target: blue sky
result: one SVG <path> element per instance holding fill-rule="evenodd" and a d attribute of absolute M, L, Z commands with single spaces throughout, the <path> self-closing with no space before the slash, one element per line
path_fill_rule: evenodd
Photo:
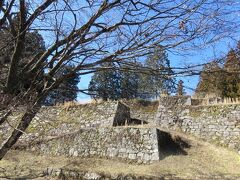
<path fill-rule="evenodd" d="M 92 74 L 86 74 L 88 75 L 81 76 L 81 79 L 79 84 L 79 88 L 82 89 L 87 89 L 92 76 Z M 77 100 L 80 101 L 87 101 L 91 99 L 88 95 L 81 93 L 79 93 L 78 96 Z"/>
<path fill-rule="evenodd" d="M 184 64 L 189 65 L 200 64 L 208 62 L 219 57 L 225 56 L 229 50 L 230 48 L 234 48 L 236 46 L 236 42 L 232 42 L 234 41 L 230 39 L 225 39 L 219 42 L 214 46 L 207 47 L 202 50 L 198 50 L 190 52 L 189 53 L 191 54 L 187 55 L 177 55 L 170 52 L 169 51 L 168 56 L 170 60 L 173 67 L 183 67 Z M 189 77 L 177 77 L 178 80 L 181 79 L 184 81 L 185 90 L 189 95 L 193 95 L 194 91 L 190 88 L 195 89 L 199 80 L 199 76 L 191 76 Z M 92 76 L 92 74 L 87 74 L 89 75 L 82 76 L 79 84 L 79 88 L 82 89 L 87 89 Z M 88 95 L 81 93 L 79 93 L 77 100 L 83 102 L 87 101 L 91 99 Z M 237 38 L 240 39 L 240 37 Z"/>
<path fill-rule="evenodd" d="M 224 39 L 213 46 L 207 47 L 202 50 L 198 50 L 194 51 L 189 55 L 183 56 L 179 55 L 169 54 L 169 58 L 173 66 L 179 67 L 183 67 L 184 64 L 188 65 L 201 64 L 206 63 L 218 58 L 223 57 L 227 54 L 230 49 L 231 48 L 235 48 L 236 44 L 237 43 L 230 39 Z M 190 95 L 194 94 L 194 91 L 190 88 L 195 89 L 197 85 L 199 80 L 199 76 L 194 75 L 196 76 L 183 77 L 179 77 L 176 79 L 182 79 L 184 82 L 186 92 Z"/>
<path fill-rule="evenodd" d="M 212 60 L 220 55 L 221 56 L 222 56 L 227 53 L 231 46 L 233 47 L 233 44 L 231 39 L 224 39 L 224 40 L 220 42 L 214 47 L 205 47 L 203 50 L 193 51 L 188 55 L 176 55 L 170 52 L 168 52 L 170 62 L 173 67 L 182 67 L 185 65 L 191 65 L 196 64 L 205 63 Z M 181 78 L 184 82 L 185 87 L 195 88 L 198 82 L 198 76 L 193 76 L 191 77 L 178 77 L 178 79 Z M 79 77 L 81 78 L 79 85 L 79 89 L 87 89 L 90 81 L 91 79 L 92 73 L 87 75 Z M 85 12 L 86 11 L 79 11 L 78 17 L 86 17 L 84 18 L 80 18 L 79 24 L 84 23 L 84 22 L 88 17 L 90 13 L 91 16 L 91 11 L 94 11 L 94 8 L 93 10 Z M 54 36 L 54 34 L 50 32 L 47 33 L 43 33 L 46 39 L 47 44 L 51 44 L 55 41 Z M 70 27 L 71 30 L 71 13 L 66 15 L 66 23 L 64 20 L 64 27 Z M 79 93 L 78 97 L 78 101 L 85 101 L 90 99 L 90 97 L 84 94 L 80 93 Z M 110 21 L 113 25 L 118 15 L 116 12 L 110 12 Z M 238 22 L 239 15 L 237 12 L 236 16 L 237 18 L 234 17 L 236 22 Z M 198 22 L 198 16 L 193 16 L 193 20 Z M 187 93 L 189 94 L 193 94 L 193 91 L 186 89 Z M 239 1 L 237 0 L 236 0 L 236 8 L 238 8 Z M 100 17 L 99 21 L 103 21 L 105 19 Z M 50 26 L 52 25 L 47 22 L 46 27 Z M 218 30 L 212 33 L 214 34 L 218 34 Z M 175 22 L 178 29 L 178 20 Z M 111 50 L 111 45 L 110 48 L 106 50 L 110 52 Z M 80 1 L 76 1 L 76 3 L 82 2 Z M 171 5 L 171 1 L 169 1 L 169 5 Z M 57 16 L 61 17 L 61 13 Z M 235 37 L 236 39 L 240 39 L 239 37 Z M 231 8 L 234 8 L 235 6 L 231 6 Z M 184 36 L 179 36 L 182 37 L 186 37 Z M 57 21 L 57 23 L 61 23 L 59 22 Z M 172 38 L 169 40 L 173 39 L 175 38 Z M 83 14 L 85 13 L 88 15 Z M 231 27 L 233 26 L 228 26 Z"/>

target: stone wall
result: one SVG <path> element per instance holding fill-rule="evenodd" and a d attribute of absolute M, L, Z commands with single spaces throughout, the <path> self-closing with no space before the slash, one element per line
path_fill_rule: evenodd
<path fill-rule="evenodd" d="M 181 129 L 185 132 L 190 133 L 207 140 L 226 147 L 237 150 L 240 154 L 240 105 L 226 105 L 224 106 L 220 106 L 198 107 L 191 107 L 189 110 L 189 114 L 185 114 L 188 115 L 180 117 Z"/>
<path fill-rule="evenodd" d="M 191 105 L 191 100 L 192 102 L 191 96 L 166 96 L 164 97 L 160 97 L 159 100 L 159 104 L 165 107 L 169 107 L 184 106 Z"/>
<path fill-rule="evenodd" d="M 135 102 L 129 102 L 132 112 L 125 102 L 120 102 L 114 101 L 112 102 L 104 102 L 96 104 L 89 104 L 66 107 L 62 106 L 47 107 L 43 107 L 36 116 L 25 134 L 21 138 L 15 148 L 25 149 L 27 146 L 31 150 L 54 155 L 81 156 L 81 157 L 92 156 L 112 158 L 118 158 L 125 159 L 140 163 L 150 163 L 158 160 L 164 157 L 165 153 L 161 153 L 166 149 L 166 145 L 175 143 L 172 139 L 170 134 L 160 131 L 155 128 L 151 129 L 141 127 L 137 128 L 124 126 L 135 122 L 134 117 L 130 117 L 134 112 L 137 113 L 143 117 L 142 121 L 149 121 L 148 114 L 152 117 L 151 121 L 153 121 L 157 108 L 156 103 L 142 102 L 139 104 Z M 16 110 L 8 120 L 14 127 L 21 118 L 24 109 L 20 109 L 22 111 Z M 6 123 L 0 127 L 1 135 L 0 139 L 2 143 L 8 136 L 11 131 L 11 127 Z"/>
<path fill-rule="evenodd" d="M 204 139 L 236 150 L 240 152 L 240 105 L 202 106 L 192 106 L 193 101 L 188 97 L 175 97 L 166 97 L 160 98 L 159 104 L 155 102 L 139 101 L 141 102 L 117 102 L 117 101 L 94 104 L 81 105 L 69 107 L 43 107 L 36 116 L 25 134 L 21 137 L 20 144 L 32 142 L 43 142 L 34 147 L 42 152 L 51 153 L 55 155 L 62 154 L 72 156 L 92 156 L 128 159 L 138 162 L 146 163 L 161 159 L 162 147 L 170 144 L 165 142 L 170 142 L 170 135 L 156 129 L 138 128 L 115 127 L 129 124 L 134 119 L 145 121 L 162 129 L 177 130 L 192 134 Z M 4 141 L 11 131 L 9 124 L 5 123 L 0 128 L 0 144 Z M 13 127 L 20 119 L 22 114 L 17 111 L 7 120 Z M 51 139 L 46 142 L 45 139 Z"/>
<path fill-rule="evenodd" d="M 163 106 L 160 100 L 160 104 L 155 119 L 155 124 L 165 129 L 176 130 L 180 130 L 194 135 L 208 141 L 230 148 L 236 150 L 240 153 L 240 105 L 226 105 L 204 106 L 200 106 L 180 105 L 176 104 L 175 106 Z"/>
<path fill-rule="evenodd" d="M 73 156 L 88 157 L 92 156 L 114 158 L 126 159 L 140 163 L 148 163 L 159 160 L 159 153 L 158 138 L 159 134 L 156 128 L 127 128 L 123 127 L 107 128 L 102 127 L 100 128 L 92 128 L 82 129 L 77 132 L 66 135 L 46 141 L 42 141 L 41 143 L 33 145 L 30 149 L 34 151 L 39 151 L 42 153 L 54 155 L 62 155 Z"/>
<path fill-rule="evenodd" d="M 81 128 L 107 127 L 111 127 L 114 125 L 122 124 L 126 121 L 130 121 L 130 110 L 127 106 L 120 102 L 116 101 L 112 101 L 110 102 L 104 102 L 92 104 L 79 105 L 70 107 L 58 106 L 43 107 L 35 117 L 32 122 L 26 133 L 22 136 L 20 140 L 25 141 L 31 141 L 48 137 L 54 137 L 65 134 L 77 131 Z M 0 126 L 0 144 L 8 137 L 12 130 L 12 127 L 8 123 L 4 123 L 4 124 Z M 23 109 L 20 110 L 22 111 L 16 110 L 11 117 L 7 121 L 14 127 L 21 118 Z"/>
<path fill-rule="evenodd" d="M 159 102 L 157 101 L 152 101 L 154 102 L 143 100 L 128 100 L 123 102 L 130 108 L 130 115 L 131 119 L 135 119 L 138 120 L 152 124 L 153 123 L 155 119 L 155 115 L 157 111 Z"/>

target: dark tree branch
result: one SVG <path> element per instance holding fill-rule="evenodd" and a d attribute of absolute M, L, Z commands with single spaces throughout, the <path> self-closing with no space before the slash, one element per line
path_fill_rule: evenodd
<path fill-rule="evenodd" d="M 11 115 L 12 111 L 10 109 L 8 112 L 3 115 L 0 119 L 0 125 L 1 125 L 5 122 L 9 115 Z"/>

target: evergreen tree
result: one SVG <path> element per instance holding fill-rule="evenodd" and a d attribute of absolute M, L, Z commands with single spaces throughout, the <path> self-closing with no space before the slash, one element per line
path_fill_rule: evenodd
<path fill-rule="evenodd" d="M 149 74 L 145 75 L 142 76 L 142 92 L 145 92 L 145 98 L 157 98 L 162 93 L 169 94 L 175 92 L 176 89 L 175 84 L 175 80 L 172 76 L 174 73 L 170 66 L 170 62 L 166 53 L 161 46 L 157 46 L 154 50 L 149 56 L 146 61 L 145 66 L 150 70 Z"/>
<path fill-rule="evenodd" d="M 12 32 L 11 32 L 13 27 L 15 32 L 18 30 L 19 19 L 17 14 L 14 18 L 12 23 L 14 27 L 7 26 L 3 29 L 1 29 L 0 34 L 0 75 L 1 73 L 0 80 L 0 91 L 4 86 L 7 79 L 7 74 L 10 62 L 10 59 L 13 53 L 14 49 L 14 44 L 15 38 Z M 22 70 L 25 66 L 25 65 L 31 61 L 34 56 L 40 55 L 46 50 L 44 41 L 42 36 L 36 31 L 27 31 L 25 37 L 25 45 L 22 49 L 22 53 L 21 60 L 19 64 L 20 70 Z M 57 89 L 53 90 L 46 99 L 43 104 L 48 105 L 54 105 L 54 104 L 66 101 L 75 100 L 77 96 L 77 84 L 79 81 L 77 74 L 73 76 L 75 77 L 69 79 L 65 82 Z M 29 79 L 19 75 L 19 81 L 23 81 L 24 86 L 18 88 L 28 88 L 29 84 L 30 84 Z M 72 66 L 66 66 L 59 71 L 55 78 L 59 77 L 60 73 L 65 74 L 69 72 Z M 40 74 L 39 79 L 43 78 L 43 70 Z M 22 72 L 20 71 L 19 74 Z"/>
<path fill-rule="evenodd" d="M 70 78 L 64 81 L 63 82 L 59 87 L 51 91 L 45 100 L 44 105 L 55 105 L 58 103 L 63 103 L 69 101 L 73 101 L 77 99 L 77 95 L 79 88 L 78 89 L 78 84 L 80 80 L 78 75 L 77 73 L 73 73 L 75 74 Z M 69 66 L 64 66 L 58 73 L 56 77 L 57 79 L 59 75 L 60 76 L 67 74 L 72 71 L 72 69 L 75 67 L 72 65 L 67 65 Z"/>
<path fill-rule="evenodd" d="M 140 66 L 141 65 L 134 62 L 130 62 L 131 65 L 124 65 L 120 67 L 116 68 L 116 66 L 112 63 L 104 64 L 104 67 L 106 67 L 106 70 L 101 71 L 94 73 L 89 85 L 89 92 L 93 95 L 90 95 L 94 98 L 100 98 L 104 100 L 108 100 L 109 99 L 113 100 L 122 99 L 129 99 L 138 98 L 139 94 L 138 95 L 138 90 L 140 82 L 139 72 L 136 72 L 136 67 Z M 131 68 L 134 67 L 134 69 Z"/>
<path fill-rule="evenodd" d="M 239 57 L 240 51 L 240 45 L 239 41 L 236 50 L 232 49 L 228 52 L 222 69 L 216 62 L 212 62 L 204 66 L 203 70 L 200 76 L 200 80 L 197 87 L 196 92 L 198 94 L 203 94 L 201 95 L 205 96 L 208 94 L 214 94 L 223 97 L 228 97 L 233 98 L 240 97 L 240 55 Z"/>
<path fill-rule="evenodd" d="M 89 86 L 89 91 L 92 95 L 93 98 L 102 98 L 103 100 L 112 99 L 114 100 L 119 99 L 129 99 L 136 98 L 149 99 L 156 98 L 162 93 L 173 93 L 176 89 L 175 84 L 175 80 L 176 79 L 172 78 L 173 72 L 170 66 L 170 63 L 166 53 L 166 52 L 161 49 L 163 48 L 157 47 L 148 58 L 144 66 L 139 63 L 129 61 L 128 64 L 118 68 L 112 63 L 105 64 L 106 70 L 97 72 L 93 75 L 92 79 Z"/>
<path fill-rule="evenodd" d="M 91 97 L 96 98 L 100 98 L 104 100 L 105 101 L 109 99 L 114 100 L 121 98 L 120 89 L 120 78 L 119 73 L 116 69 L 115 65 L 112 63 L 105 63 L 100 67 L 104 70 L 94 73 L 94 74 L 90 82 L 89 87 L 89 92 L 92 94 Z"/>
<path fill-rule="evenodd" d="M 19 19 L 17 14 L 14 18 L 12 22 L 12 27 L 6 25 L 5 28 L 1 29 L 0 32 L 0 75 L 1 73 L 0 82 L 0 90 L 2 89 L 5 84 L 6 83 L 8 74 L 7 74 L 10 62 L 11 56 L 13 55 L 14 49 L 15 33 L 11 32 L 13 31 L 17 32 L 18 30 Z M 46 49 L 45 47 L 45 43 L 41 35 L 36 31 L 27 31 L 25 37 L 25 45 L 22 49 L 22 53 L 21 60 L 19 64 L 21 71 L 24 67 L 34 56 L 42 54 Z M 19 75 L 19 81 L 23 81 L 24 86 L 27 86 L 29 80 Z M 22 71 L 17 72 L 20 74 L 21 72 Z M 23 87 L 18 87 L 21 88 Z"/>
<path fill-rule="evenodd" d="M 224 65 L 223 69 L 225 73 L 225 86 L 223 90 L 223 94 L 226 98 L 227 97 L 235 98 L 240 96 L 240 88 L 239 90 L 240 82 L 240 78 L 239 74 L 240 70 L 240 60 L 237 56 L 237 53 L 232 48 L 227 55 L 225 64 Z"/>
<path fill-rule="evenodd" d="M 238 64 L 240 60 L 240 41 L 238 41 L 236 51 L 236 55 L 238 60 Z M 237 92 L 239 98 L 240 96 L 240 81 L 239 82 L 238 80 L 237 87 L 238 91 Z M 236 75 L 238 78 L 240 80 L 240 70 L 239 68 L 236 72 Z"/>
<path fill-rule="evenodd" d="M 181 80 L 178 81 L 177 90 L 177 95 L 179 96 L 183 96 L 185 93 L 183 83 L 185 83 Z"/>
<path fill-rule="evenodd" d="M 197 86 L 196 90 L 196 94 L 197 94 L 204 97 L 205 96 L 210 94 L 214 94 L 218 96 L 223 96 L 224 80 L 224 74 L 221 68 L 216 61 L 212 61 L 214 62 L 209 63 L 204 66 L 202 71 L 200 75 L 200 80 Z"/>
<path fill-rule="evenodd" d="M 139 85 L 140 76 L 138 72 L 136 72 L 125 70 L 121 70 L 120 73 L 120 78 L 121 76 L 120 82 L 120 86 L 121 98 L 124 99 L 129 99 L 138 98 L 138 90 L 140 83 Z M 126 69 L 129 67 L 122 67 Z"/>

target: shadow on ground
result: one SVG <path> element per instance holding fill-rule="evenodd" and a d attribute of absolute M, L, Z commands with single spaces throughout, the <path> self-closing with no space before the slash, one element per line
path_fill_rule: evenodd
<path fill-rule="evenodd" d="M 160 159 L 164 159 L 166 156 L 173 155 L 186 155 L 188 154 L 186 150 L 184 149 L 189 148 L 191 147 L 191 146 L 188 142 L 180 137 L 181 136 L 171 135 L 171 134 L 167 132 L 161 131 L 158 129 L 157 128 L 157 132 L 159 151 L 159 155 Z"/>

